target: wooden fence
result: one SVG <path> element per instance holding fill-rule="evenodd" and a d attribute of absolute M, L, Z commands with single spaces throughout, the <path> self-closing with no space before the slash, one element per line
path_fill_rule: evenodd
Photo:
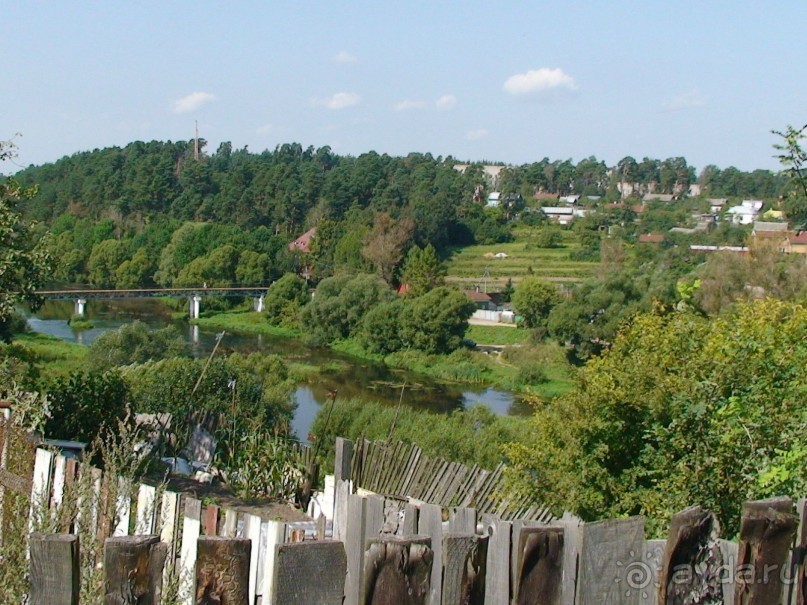
<path fill-rule="evenodd" d="M 53 520 L 72 497 L 82 499 L 75 519 L 55 536 L 34 533 L 30 541 L 31 603 L 76 603 L 80 554 L 89 547 L 86 529 L 91 526 L 103 546 L 97 562 L 103 568 L 106 603 L 160 603 L 169 580 L 178 583 L 178 603 L 231 603 L 241 605 L 307 603 L 373 605 L 408 603 L 415 605 L 530 605 L 641 605 L 703 603 L 726 605 L 807 605 L 804 554 L 807 550 L 807 522 L 804 499 L 795 506 L 787 497 L 745 504 L 738 544 L 720 539 L 712 514 L 694 507 L 673 517 L 667 540 L 645 540 L 644 519 L 638 517 L 583 523 L 569 514 L 559 518 L 509 519 L 460 504 L 487 501 L 470 482 L 443 468 L 443 482 L 467 487 L 444 488 L 437 498 L 449 497 L 441 504 L 397 494 L 370 493 L 367 486 L 396 487 L 380 461 L 406 458 L 403 445 L 365 455 L 348 440 L 337 439 L 334 478 L 313 501 L 333 518 L 330 529 L 323 516 L 316 521 L 286 523 L 206 503 L 192 496 L 145 485 L 130 485 L 45 450 L 37 450 L 31 492 L 33 531 Z M 397 466 L 417 475 L 418 464 L 411 459 Z M 82 482 L 91 488 L 91 494 L 70 488 Z M 80 533 L 78 541 L 69 537 L 69 532 Z"/>
<path fill-rule="evenodd" d="M 420 501 L 446 507 L 472 507 L 480 514 L 492 514 L 504 520 L 521 519 L 548 522 L 553 518 L 548 509 L 526 496 L 516 496 L 508 491 L 503 478 L 504 464 L 500 464 L 492 472 L 476 466 L 469 468 L 464 465 L 426 456 L 418 446 L 409 443 L 360 440 L 357 445 L 351 465 L 350 478 L 356 487 L 387 496 Z"/>

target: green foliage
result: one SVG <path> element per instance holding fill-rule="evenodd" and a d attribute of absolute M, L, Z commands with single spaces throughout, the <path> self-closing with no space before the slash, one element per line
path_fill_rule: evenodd
<path fill-rule="evenodd" d="M 400 333 L 401 341 L 407 346 L 429 353 L 450 353 L 461 345 L 467 326 L 468 320 L 474 312 L 475 306 L 464 293 L 452 288 L 442 287 L 431 290 L 427 294 L 408 300 L 401 318 Z"/>
<path fill-rule="evenodd" d="M 392 439 L 417 444 L 428 455 L 462 463 L 471 466 L 476 464 L 484 468 L 492 469 L 502 461 L 504 444 L 517 438 L 520 431 L 526 424 L 526 420 L 514 417 L 497 416 L 484 406 L 474 406 L 467 410 L 458 410 L 446 415 L 416 410 L 404 404 L 400 408 L 358 400 L 336 400 L 326 426 L 329 406 L 323 406 L 313 423 L 312 432 L 321 443 L 321 451 L 325 460 L 321 465 L 326 468 L 333 465 L 333 449 L 335 437 L 340 436 L 354 440 L 362 437 L 374 440 L 388 439 L 393 423 Z"/>
<path fill-rule="evenodd" d="M 788 126 L 785 132 L 773 131 L 783 139 L 782 143 L 774 145 L 774 149 L 784 152 L 777 156 L 791 178 L 785 208 L 788 218 L 795 223 L 796 228 L 807 229 L 807 152 L 802 147 L 802 143 L 807 136 L 807 124 L 799 129 Z"/>
<path fill-rule="evenodd" d="M 265 300 L 265 311 L 267 319 L 273 324 L 288 327 L 297 327 L 299 320 L 299 315 L 302 308 L 310 299 L 307 283 L 295 274 L 287 273 L 269 287 Z"/>
<path fill-rule="evenodd" d="M 170 357 L 187 356 L 189 352 L 186 344 L 177 328 L 170 326 L 152 331 L 143 321 L 136 320 L 121 326 L 116 330 L 107 331 L 97 338 L 89 348 L 87 360 L 91 368 L 101 371 L 125 365 Z"/>
<path fill-rule="evenodd" d="M 410 249 L 404 264 L 401 281 L 409 287 L 409 292 L 416 296 L 424 294 L 435 288 L 444 284 L 445 270 L 433 246 L 429 243 L 424 249 L 417 246 Z"/>
<path fill-rule="evenodd" d="M 538 230 L 534 240 L 535 245 L 542 248 L 556 248 L 562 246 L 563 240 L 563 236 L 559 227 L 553 225 L 542 227 Z"/>
<path fill-rule="evenodd" d="M 244 499 L 267 498 L 287 502 L 294 497 L 300 485 L 305 469 L 295 448 L 295 443 L 284 437 L 280 437 L 264 429 L 240 435 L 233 439 L 225 438 L 217 450 L 215 464 L 218 469 L 223 472 L 227 483 L 237 497 Z"/>
<path fill-rule="evenodd" d="M 88 372 L 76 371 L 65 377 L 59 377 L 44 388 L 49 396 L 51 415 L 46 424 L 45 433 L 48 438 L 64 439 L 90 442 L 105 429 L 111 429 L 117 426 L 117 421 L 125 417 L 128 392 L 127 384 L 115 372 Z"/>
<path fill-rule="evenodd" d="M 36 305 L 39 301 L 35 294 L 36 289 L 44 280 L 48 272 L 51 260 L 47 251 L 48 245 L 46 240 L 37 236 L 33 226 L 25 223 L 18 209 L 20 202 L 35 195 L 35 188 L 25 188 L 12 178 L 0 179 L 0 260 L 0 320 L 10 316 L 16 305 L 25 302 Z M 14 156 L 14 145 L 8 142 L 0 142 L 0 162 Z"/>
<path fill-rule="evenodd" d="M 221 424 L 217 436 L 221 438 L 239 439 L 241 435 L 258 429 L 276 428 L 278 433 L 284 433 L 286 425 L 291 416 L 292 406 L 290 397 L 293 385 L 289 380 L 287 367 L 279 357 L 254 353 L 245 357 L 238 354 L 213 359 L 195 393 L 194 388 L 203 370 L 204 361 L 184 358 L 169 358 L 126 367 L 120 372 L 130 389 L 132 407 L 135 412 L 152 413 L 167 412 L 173 414 L 172 428 L 181 436 L 190 428 L 185 424 L 191 411 L 201 411 L 226 415 L 229 422 Z M 233 438 L 232 427 L 237 427 Z"/>
<path fill-rule="evenodd" d="M 115 239 L 106 239 L 94 245 L 88 260 L 89 281 L 94 285 L 101 288 L 114 288 L 117 283 L 117 272 L 122 263 L 128 259 L 128 246 L 122 241 Z"/>
<path fill-rule="evenodd" d="M 807 355 L 803 337 L 807 332 L 807 309 L 799 304 L 770 300 L 738 304 L 731 312 L 709 319 L 689 311 L 639 315 L 615 340 L 610 350 L 601 357 L 590 360 L 580 375 L 580 387 L 550 404 L 537 404 L 532 426 L 525 443 L 514 443 L 507 449 L 514 463 L 516 481 L 558 509 L 570 509 L 588 519 L 636 514 L 648 514 L 657 529 L 665 526 L 671 513 L 697 502 L 716 513 L 729 534 L 736 530 L 742 501 L 785 492 L 798 497 L 807 483 L 803 462 L 807 435 L 803 402 L 807 387 L 804 371 Z"/>
<path fill-rule="evenodd" d="M 395 295 L 384 280 L 374 275 L 360 274 L 335 276 L 322 281 L 317 288 L 314 297 L 304 308 L 301 315 L 301 323 L 307 336 L 317 343 L 326 344 L 350 336 L 359 326 L 366 313 L 380 303 L 392 300 Z"/>
<path fill-rule="evenodd" d="M 513 305 L 517 312 L 523 319 L 523 325 L 528 328 L 536 328 L 544 326 L 551 309 L 560 302 L 560 295 L 555 285 L 535 277 L 528 277 L 519 283 L 513 295 Z"/>

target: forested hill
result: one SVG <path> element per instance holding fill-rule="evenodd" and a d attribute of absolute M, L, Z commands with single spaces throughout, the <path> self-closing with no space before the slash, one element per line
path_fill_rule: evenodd
<path fill-rule="evenodd" d="M 164 142 L 154 141 L 73 154 L 52 164 L 28 168 L 17 175 L 22 184 L 39 186 L 38 195 L 27 205 L 28 216 L 49 223 L 67 211 L 79 217 L 112 218 L 125 223 L 131 216 L 138 219 L 159 215 L 180 220 L 215 221 L 248 227 L 269 226 L 281 233 L 297 234 L 315 218 L 341 220 L 350 208 L 371 209 L 409 216 L 414 222 L 421 239 L 428 239 L 439 248 L 449 240 L 445 229 L 469 205 L 478 186 L 490 187 L 483 177 L 481 164 L 472 164 L 462 172 L 454 170 L 457 160 L 422 154 L 395 157 L 369 152 L 356 157 L 335 155 L 329 147 L 303 149 L 300 144 L 284 144 L 271 151 L 252 153 L 245 149 L 233 150 L 231 143 L 222 143 L 214 154 L 202 154 L 194 161 L 194 141 Z M 762 169 L 747 173 L 732 167 L 722 170 L 710 164 L 696 177 L 695 169 L 681 157 L 663 160 L 624 158 L 613 168 L 591 156 L 578 162 L 544 160 L 500 171 L 498 190 L 530 198 L 534 192 L 617 196 L 619 184 L 629 183 L 634 192 L 683 193 L 696 181 L 709 196 L 778 197 L 788 178 Z"/>
<path fill-rule="evenodd" d="M 394 282 L 402 258 L 411 247 L 433 245 L 438 252 L 451 245 L 508 241 L 511 221 L 519 219 L 526 203 L 538 204 L 535 193 L 598 195 L 602 204 L 619 199 L 628 188 L 637 196 L 649 191 L 660 193 L 686 192 L 697 179 L 707 195 L 773 197 L 779 195 L 788 178 L 766 171 L 743 172 L 709 166 L 698 177 L 683 157 L 660 160 L 624 158 L 613 169 L 592 157 L 579 162 L 543 160 L 518 167 L 501 167 L 495 184 L 486 176 L 482 163 L 459 166 L 457 160 L 422 154 L 395 157 L 369 152 L 356 157 L 335 155 L 328 147 L 304 149 L 300 144 L 284 144 L 271 151 L 252 153 L 223 142 L 214 153 L 206 153 L 203 140 L 197 160 L 193 142 L 149 142 L 74 154 L 51 164 L 25 169 L 16 175 L 23 186 L 36 185 L 38 192 L 22 207 L 28 217 L 42 222 L 52 232 L 53 256 L 58 260 L 55 279 L 113 287 L 133 287 L 154 285 L 264 283 L 306 265 L 315 281 L 341 271 L 377 271 Z M 311 227 L 318 227 L 307 259 L 288 251 L 288 243 Z M 494 186 L 503 194 L 499 208 L 486 207 L 487 196 Z"/>

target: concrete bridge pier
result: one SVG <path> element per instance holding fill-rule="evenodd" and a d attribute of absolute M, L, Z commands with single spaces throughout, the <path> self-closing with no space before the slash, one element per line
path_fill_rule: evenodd
<path fill-rule="evenodd" d="M 86 308 L 86 299 L 80 298 L 74 300 L 74 316 L 81 318 L 85 318 Z"/>
<path fill-rule="evenodd" d="M 191 341 L 193 345 L 199 345 L 199 326 L 194 324 L 190 326 L 190 331 Z"/>
<path fill-rule="evenodd" d="M 254 311 L 259 312 L 263 312 L 265 308 L 265 297 L 262 295 L 253 299 L 253 307 Z"/>
<path fill-rule="evenodd" d="M 200 304 L 202 297 L 198 295 L 193 295 L 189 300 L 189 317 L 191 320 L 199 318 L 200 314 Z"/>

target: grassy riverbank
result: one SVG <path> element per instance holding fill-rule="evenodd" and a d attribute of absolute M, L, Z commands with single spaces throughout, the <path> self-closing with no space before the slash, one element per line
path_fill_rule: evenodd
<path fill-rule="evenodd" d="M 367 351 L 357 339 L 348 339 L 336 342 L 330 348 L 339 353 L 408 371 L 445 382 L 489 385 L 518 392 L 530 392 L 545 398 L 552 398 L 572 388 L 574 371 L 567 362 L 562 347 L 554 343 L 530 344 L 529 331 L 501 326 L 469 326 L 468 338 L 485 345 L 501 345 L 505 347 L 502 352 L 487 353 L 465 349 L 460 349 L 448 355 L 431 355 L 418 351 L 403 351 L 384 356 Z M 198 325 L 219 330 L 301 339 L 302 331 L 270 325 L 262 314 L 244 310 L 224 312 L 195 320 Z M 292 360 L 289 365 L 294 371 L 309 375 L 332 368 L 318 368 L 303 364 L 295 365 Z"/>
<path fill-rule="evenodd" d="M 74 371 L 84 369 L 87 355 L 87 347 L 51 336 L 30 332 L 16 335 L 11 345 L 2 345 L 4 356 L 25 360 L 38 369 L 41 377 L 46 379 L 58 376 L 64 376 Z"/>

